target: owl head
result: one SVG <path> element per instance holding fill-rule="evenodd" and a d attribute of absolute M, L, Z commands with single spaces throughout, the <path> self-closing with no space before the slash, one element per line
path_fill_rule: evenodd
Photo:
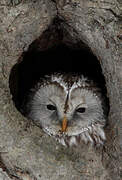
<path fill-rule="evenodd" d="M 106 105 L 103 98 L 100 90 L 93 82 L 82 76 L 65 75 L 57 74 L 49 76 L 45 76 L 45 78 L 40 80 L 36 86 L 32 91 L 29 96 L 26 106 L 27 110 L 27 117 L 31 119 L 38 125 L 49 135 L 54 137 L 57 141 L 66 146 L 78 145 L 82 141 L 86 143 L 91 143 L 92 145 L 101 144 L 105 141 L 105 134 L 103 129 L 105 125 L 106 119 L 106 114 L 104 110 Z"/>

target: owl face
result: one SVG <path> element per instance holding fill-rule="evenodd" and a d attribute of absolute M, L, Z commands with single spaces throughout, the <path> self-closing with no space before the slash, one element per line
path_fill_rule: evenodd
<path fill-rule="evenodd" d="M 53 75 L 48 82 L 42 84 L 35 92 L 32 98 L 29 99 L 28 106 L 29 110 L 28 117 L 32 119 L 36 123 L 49 135 L 52 136 L 62 144 L 68 146 L 76 145 L 83 141 L 86 143 L 97 144 L 102 144 L 105 139 L 105 135 L 103 129 L 105 122 L 105 118 L 101 101 L 99 96 L 94 93 L 93 86 L 90 85 L 85 78 L 81 77 L 82 78 L 72 80 L 67 82 L 63 76 L 58 77 Z M 98 89 L 95 86 L 94 89 Z"/>

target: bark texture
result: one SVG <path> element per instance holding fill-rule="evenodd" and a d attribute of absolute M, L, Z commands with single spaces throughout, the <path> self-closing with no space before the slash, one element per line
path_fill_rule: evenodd
<path fill-rule="evenodd" d="M 122 53 L 121 45 L 122 37 L 122 4 L 121 0 L 48 0 L 1 0 L 0 3 L 0 180 L 7 180 L 17 179 L 28 180 L 92 180 L 90 179 L 101 180 L 120 180 L 122 177 L 122 152 L 121 154 L 122 146 Z M 101 65 L 103 73 L 105 77 L 108 95 L 110 103 L 109 123 L 106 129 L 107 141 L 104 148 L 95 149 L 84 145 L 78 148 L 66 148 L 61 146 L 50 137 L 43 133 L 40 128 L 36 127 L 32 122 L 30 122 L 18 112 L 13 103 L 9 87 L 9 77 L 12 69 L 23 52 L 28 50 L 29 45 L 34 41 L 39 38 L 50 25 L 55 17 L 57 17 L 61 20 L 60 27 L 62 29 L 63 37 L 62 41 L 69 46 L 73 44 L 79 44 L 79 48 L 84 43 L 88 46 L 97 57 Z M 46 43 L 41 43 L 46 46 L 41 48 L 42 49 L 49 45 L 49 38 Z"/>

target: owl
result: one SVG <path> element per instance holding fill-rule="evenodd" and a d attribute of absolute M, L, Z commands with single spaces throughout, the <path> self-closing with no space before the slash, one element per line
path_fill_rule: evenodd
<path fill-rule="evenodd" d="M 102 93 L 100 88 L 93 82 L 95 81 L 90 80 L 82 75 L 65 74 L 61 74 L 57 73 L 57 74 L 46 75 L 43 79 L 41 77 L 39 81 L 29 94 L 27 102 L 25 103 L 26 111 L 26 116 L 35 122 L 38 126 L 42 128 L 44 132 L 53 137 L 61 144 L 68 147 L 72 146 L 76 146 L 83 142 L 87 144 L 96 145 L 102 145 L 106 139 L 104 131 L 104 127 L 106 123 L 107 113 L 106 109 L 107 107 L 105 99 Z"/>

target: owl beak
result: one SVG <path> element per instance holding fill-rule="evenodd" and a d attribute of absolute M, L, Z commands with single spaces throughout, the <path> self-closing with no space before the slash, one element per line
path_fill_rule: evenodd
<path fill-rule="evenodd" d="M 64 132 L 66 131 L 67 127 L 67 119 L 65 115 L 62 122 L 62 127 L 61 131 Z"/>

